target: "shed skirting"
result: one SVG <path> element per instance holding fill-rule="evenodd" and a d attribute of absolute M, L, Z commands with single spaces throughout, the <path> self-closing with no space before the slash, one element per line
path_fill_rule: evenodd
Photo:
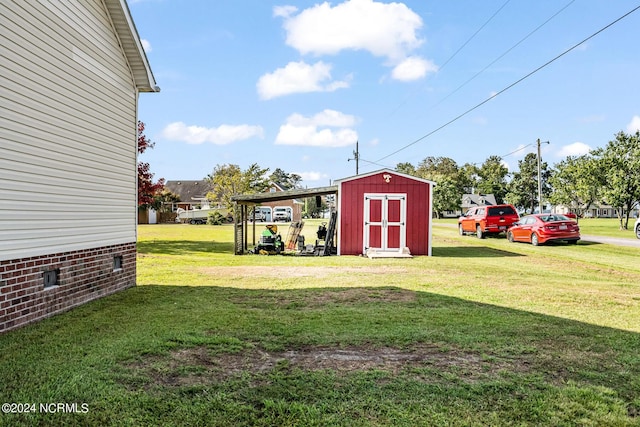
<path fill-rule="evenodd" d="M 124 244 L 4 261 L 0 261 L 0 333 L 7 331 L 70 309 L 87 302 L 136 285 L 136 244 L 133 242 Z M 45 272 L 53 272 L 58 281 L 45 288 Z M 47 279 L 51 281 L 51 275 Z"/>

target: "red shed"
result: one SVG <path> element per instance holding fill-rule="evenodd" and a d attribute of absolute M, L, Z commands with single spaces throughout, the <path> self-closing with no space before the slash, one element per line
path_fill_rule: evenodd
<path fill-rule="evenodd" d="M 338 255 L 353 255 L 366 254 L 368 250 L 385 253 L 402 253 L 406 246 L 413 255 L 431 255 L 431 236 L 433 193 L 434 182 L 385 169 L 342 179 L 336 181 L 338 188 Z"/>

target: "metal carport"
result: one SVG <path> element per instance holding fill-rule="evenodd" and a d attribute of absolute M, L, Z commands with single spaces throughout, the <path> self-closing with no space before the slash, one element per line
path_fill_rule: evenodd
<path fill-rule="evenodd" d="M 231 200 L 234 202 L 234 248 L 236 255 L 242 255 L 248 250 L 248 228 L 249 208 L 255 209 L 261 203 L 320 196 L 333 194 L 337 194 L 338 190 L 338 186 L 328 186 L 309 189 L 295 189 L 271 193 L 260 193 L 248 195 L 239 195 L 233 196 Z M 252 237 L 253 245 L 256 245 L 256 230 L 255 221 L 252 224 Z"/>

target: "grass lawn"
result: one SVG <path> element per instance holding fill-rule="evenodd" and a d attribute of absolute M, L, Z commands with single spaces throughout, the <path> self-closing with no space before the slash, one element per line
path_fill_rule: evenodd
<path fill-rule="evenodd" d="M 86 413 L 59 413 L 0 414 L 0 425 L 227 426 L 441 426 L 640 426 L 640 249 L 597 244 L 534 246 L 508 243 L 504 238 L 459 237 L 454 227 L 433 227 L 433 257 L 370 260 L 362 257 L 236 256 L 232 255 L 232 226 L 151 225 L 139 227 L 138 286 L 27 327 L 0 336 L 0 401 L 22 403 L 86 403 Z M 307 243 L 312 241 L 318 221 L 306 224 Z"/>

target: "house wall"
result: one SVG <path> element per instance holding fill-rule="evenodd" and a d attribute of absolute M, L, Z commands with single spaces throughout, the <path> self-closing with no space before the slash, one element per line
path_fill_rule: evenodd
<path fill-rule="evenodd" d="M 430 255 L 430 249 L 431 197 L 430 192 L 431 186 L 427 183 L 387 172 L 381 172 L 372 175 L 341 182 L 339 190 L 339 254 L 344 255 L 360 255 L 363 251 L 364 193 L 393 194 L 407 194 L 407 218 L 406 245 L 414 255 Z M 384 175 L 392 175 L 388 183 L 385 179 Z"/>
<path fill-rule="evenodd" d="M 88 0 L 80 2 L 36 1 L 0 1 L 3 59 L 0 63 L 0 99 L 0 263 L 0 331 L 10 328 L 133 284 L 135 276 L 135 264 L 130 254 L 126 272 L 112 273 L 114 279 L 98 278 L 91 284 L 85 283 L 79 271 L 88 266 L 86 258 L 101 248 L 109 248 L 102 263 L 113 263 L 113 253 L 135 253 L 137 200 L 136 147 L 137 93 L 132 74 L 102 0 Z M 43 291 L 42 272 L 53 268 L 61 270 L 62 284 L 55 290 Z"/>
<path fill-rule="evenodd" d="M 89 249 L 10 260 L 0 261 L 0 333 L 55 314 L 92 300 L 135 285 L 136 275 L 136 243 L 129 243 Z M 57 285 L 45 288 L 43 284 L 43 272 L 56 270 L 59 276 Z M 114 257 L 122 257 L 122 268 L 115 268 Z"/>

